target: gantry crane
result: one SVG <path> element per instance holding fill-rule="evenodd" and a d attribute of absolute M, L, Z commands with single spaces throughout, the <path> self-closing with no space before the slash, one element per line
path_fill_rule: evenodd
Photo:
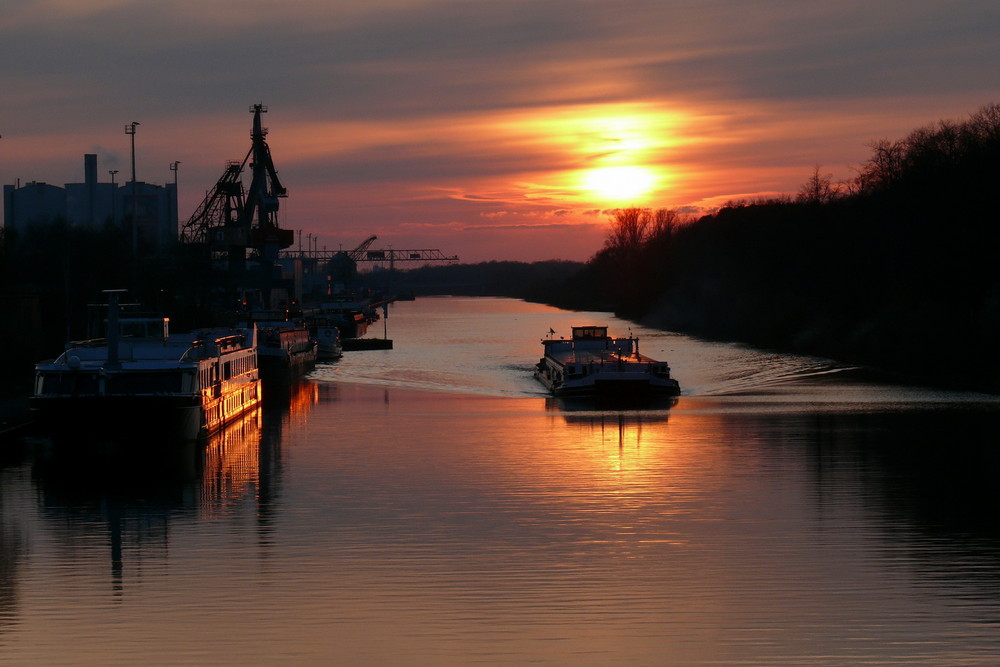
<path fill-rule="evenodd" d="M 400 261 L 445 261 L 456 262 L 460 259 L 456 256 L 446 256 L 438 249 L 371 249 L 372 244 L 377 240 L 377 236 L 373 234 L 352 250 L 339 250 L 335 251 L 323 250 L 309 250 L 285 251 L 280 254 L 283 259 L 307 259 L 323 261 L 329 261 L 339 256 L 348 258 L 354 262 L 388 262 L 391 266 Z"/>
<path fill-rule="evenodd" d="M 391 274 L 395 268 L 396 262 L 429 262 L 436 261 L 457 262 L 459 258 L 455 256 L 445 256 L 439 249 L 372 249 L 371 247 L 378 237 L 372 234 L 356 247 L 350 250 L 338 250 L 334 251 L 312 249 L 280 252 L 280 257 L 287 262 L 297 262 L 299 268 L 293 271 L 301 276 L 305 289 L 299 293 L 303 295 L 309 292 L 315 294 L 332 294 L 334 289 L 351 290 L 357 285 L 358 273 L 357 268 L 359 262 L 378 263 L 387 263 Z"/>

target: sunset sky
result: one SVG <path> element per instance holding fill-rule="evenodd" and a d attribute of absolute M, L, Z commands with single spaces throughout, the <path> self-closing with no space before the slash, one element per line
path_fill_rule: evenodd
<path fill-rule="evenodd" d="M 186 221 L 231 160 L 241 160 L 249 148 L 250 104 L 264 103 L 272 155 L 289 196 L 282 203 L 280 225 L 319 237 L 319 247 L 351 249 L 373 233 L 380 237 L 375 247 L 438 248 L 467 262 L 495 259 L 586 259 L 601 247 L 610 208 L 633 205 L 705 213 L 727 200 L 796 192 L 815 167 L 846 181 L 867 157 L 871 140 L 897 137 L 942 118 L 961 119 L 988 103 L 1000 102 L 1000 3 L 995 0 L 849 0 L 837 2 L 706 0 L 369 0 L 363 3 L 338 0 L 171 0 L 7 0 L 0 15 L 0 183 L 42 181 L 58 185 L 83 181 L 83 153 L 97 153 L 100 179 L 125 181 L 129 170 L 128 122 L 136 121 L 137 179 L 162 184 L 174 180 L 168 165 L 179 160 L 180 222 Z"/>

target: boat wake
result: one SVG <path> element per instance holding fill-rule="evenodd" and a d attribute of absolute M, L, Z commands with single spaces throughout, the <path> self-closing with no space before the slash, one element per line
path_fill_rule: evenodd
<path fill-rule="evenodd" d="M 542 388 L 531 378 L 531 368 L 523 365 L 505 365 L 475 369 L 454 368 L 447 370 L 436 368 L 425 368 L 403 365 L 391 369 L 378 366 L 352 366 L 342 363 L 320 363 L 309 377 L 315 381 L 333 381 L 433 391 L 439 391 L 497 397 L 531 397 L 544 395 Z"/>
<path fill-rule="evenodd" d="M 758 396 L 783 394 L 789 389 L 798 387 L 804 384 L 813 384 L 828 379 L 840 378 L 846 373 L 858 370 L 857 367 L 840 366 L 829 364 L 818 364 L 813 366 L 756 369 L 748 373 L 719 379 L 715 383 L 693 389 L 691 393 L 703 396 Z"/>

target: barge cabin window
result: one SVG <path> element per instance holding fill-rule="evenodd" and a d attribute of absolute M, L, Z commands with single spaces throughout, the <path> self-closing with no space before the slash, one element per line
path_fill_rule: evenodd
<path fill-rule="evenodd" d="M 607 337 L 607 326 L 580 326 L 578 327 L 572 327 L 572 335 L 573 339 L 602 339 Z"/>

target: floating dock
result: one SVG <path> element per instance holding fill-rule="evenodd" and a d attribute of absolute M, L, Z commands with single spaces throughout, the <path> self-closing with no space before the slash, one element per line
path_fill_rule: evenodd
<path fill-rule="evenodd" d="M 341 339 L 342 350 L 346 351 L 372 350 L 393 349 L 393 341 L 390 339 L 377 339 L 355 338 Z"/>

